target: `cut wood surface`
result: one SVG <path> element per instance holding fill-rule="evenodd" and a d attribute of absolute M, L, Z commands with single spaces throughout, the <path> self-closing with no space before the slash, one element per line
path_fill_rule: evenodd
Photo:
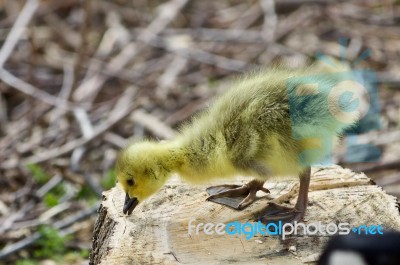
<path fill-rule="evenodd" d="M 151 198 L 139 205 L 130 216 L 124 215 L 122 209 L 125 195 L 119 186 L 103 193 L 103 199 L 94 233 L 90 264 L 231 264 L 312 264 L 316 261 L 324 246 L 329 239 L 330 235 L 291 235 L 284 240 L 278 236 L 267 236 L 257 235 L 247 241 L 244 235 L 207 235 L 201 231 L 197 235 L 195 229 L 188 233 L 188 222 L 193 219 L 193 225 L 201 223 L 227 223 L 233 221 L 245 222 L 249 221 L 253 222 L 256 214 L 271 200 L 293 206 L 297 198 L 298 180 L 282 181 L 269 180 L 265 185 L 272 193 L 267 195 L 260 193 L 260 199 L 244 210 L 239 211 L 205 200 L 207 196 L 205 190 L 206 186 L 191 186 L 173 178 L 164 188 Z M 334 223 L 349 223 L 351 228 L 363 225 L 382 225 L 384 231 L 393 230 L 400 230 L 400 218 L 397 200 L 377 186 L 364 174 L 358 174 L 338 166 L 321 168 L 313 168 L 309 197 L 308 209 L 303 222 L 307 224 L 319 222 L 323 224 Z M 239 178 L 234 181 L 222 181 L 226 183 L 240 183 L 250 180 L 250 178 Z"/>

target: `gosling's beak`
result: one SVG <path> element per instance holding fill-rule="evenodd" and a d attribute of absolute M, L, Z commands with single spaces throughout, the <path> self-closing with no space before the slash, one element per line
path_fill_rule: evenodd
<path fill-rule="evenodd" d="M 123 213 L 126 214 L 130 215 L 134 209 L 138 204 L 139 202 L 137 198 L 136 197 L 130 198 L 127 192 L 126 195 L 123 209 Z"/>

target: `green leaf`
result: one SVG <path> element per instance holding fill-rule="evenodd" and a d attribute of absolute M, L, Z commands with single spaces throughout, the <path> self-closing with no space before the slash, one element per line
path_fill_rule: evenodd
<path fill-rule="evenodd" d="M 16 265 L 38 265 L 41 264 L 36 261 L 28 259 L 23 259 L 25 260 L 20 260 L 16 262 Z"/>
<path fill-rule="evenodd" d="M 45 172 L 38 164 L 29 164 L 28 163 L 27 168 L 30 172 L 35 180 L 40 184 L 43 184 L 47 182 L 50 178 L 51 177 L 47 174 Z"/>
<path fill-rule="evenodd" d="M 57 196 L 52 193 L 47 193 L 49 194 L 46 194 L 44 198 L 44 202 L 46 206 L 46 207 L 50 208 L 59 204 L 59 200 Z"/>
<path fill-rule="evenodd" d="M 115 180 L 116 178 L 115 169 L 110 169 L 103 177 L 101 181 L 101 185 L 103 188 L 103 189 L 107 190 L 115 186 Z"/>
<path fill-rule="evenodd" d="M 37 242 L 38 249 L 34 251 L 34 257 L 39 258 L 48 258 L 58 256 L 67 252 L 65 246 L 71 237 L 67 236 L 61 236 L 58 231 L 58 230 L 52 227 L 48 226 L 42 226 L 38 228 L 42 236 Z"/>

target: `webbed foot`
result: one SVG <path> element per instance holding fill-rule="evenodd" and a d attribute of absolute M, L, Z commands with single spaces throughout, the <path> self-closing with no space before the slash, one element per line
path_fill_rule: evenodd
<path fill-rule="evenodd" d="M 280 205 L 273 202 L 269 202 L 267 206 L 262 210 L 261 210 L 259 215 L 258 220 L 266 224 L 271 223 L 277 223 L 280 221 L 283 223 L 292 223 L 300 221 L 304 216 L 307 208 L 308 196 L 308 191 L 310 183 L 310 176 L 311 170 L 308 166 L 300 175 L 300 183 L 299 192 L 296 204 L 293 208 Z"/>
<path fill-rule="evenodd" d="M 206 190 L 210 196 L 206 199 L 208 200 L 240 210 L 244 209 L 256 200 L 256 193 L 260 190 L 266 193 L 271 193 L 268 189 L 263 187 L 264 181 L 257 180 L 253 180 L 248 183 L 241 186 L 237 185 L 223 185 L 208 187 Z"/>
<path fill-rule="evenodd" d="M 267 207 L 260 211 L 260 215 L 258 219 L 258 221 L 262 221 L 261 222 L 266 224 L 271 223 L 277 223 L 282 220 L 282 223 L 294 223 L 295 221 L 299 221 L 303 218 L 305 213 L 305 209 L 297 209 L 296 207 L 292 208 L 291 207 L 287 207 L 271 202 L 269 202 Z"/>

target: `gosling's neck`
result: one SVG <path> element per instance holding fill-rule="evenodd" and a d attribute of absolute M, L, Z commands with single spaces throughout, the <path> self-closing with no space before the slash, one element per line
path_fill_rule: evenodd
<path fill-rule="evenodd" d="M 181 178 L 189 182 L 196 183 L 200 183 L 202 182 L 199 176 L 203 175 L 205 168 L 193 164 L 193 160 L 197 160 L 192 156 L 196 155 L 190 151 L 193 151 L 193 142 L 187 141 L 183 138 L 175 138 L 174 140 L 162 142 L 159 143 L 160 147 L 160 150 L 157 155 L 160 156 L 160 161 L 163 161 L 163 165 L 169 173 L 168 175 L 170 176 L 174 173 L 178 174 Z"/>
<path fill-rule="evenodd" d="M 185 162 L 185 156 L 183 151 L 179 144 L 175 141 L 163 141 L 158 143 L 157 152 L 154 153 L 155 158 L 159 163 L 168 173 L 168 178 L 174 173 L 179 173 L 180 169 Z"/>
<path fill-rule="evenodd" d="M 176 138 L 172 143 L 169 154 L 169 158 L 171 171 L 178 174 L 183 179 L 191 183 L 198 184 L 204 183 L 216 178 L 233 176 L 237 173 L 227 158 L 224 155 L 221 148 L 211 147 L 206 151 L 202 150 L 202 146 L 207 145 L 207 139 L 199 139 L 192 137 L 191 138 L 185 137 Z"/>

